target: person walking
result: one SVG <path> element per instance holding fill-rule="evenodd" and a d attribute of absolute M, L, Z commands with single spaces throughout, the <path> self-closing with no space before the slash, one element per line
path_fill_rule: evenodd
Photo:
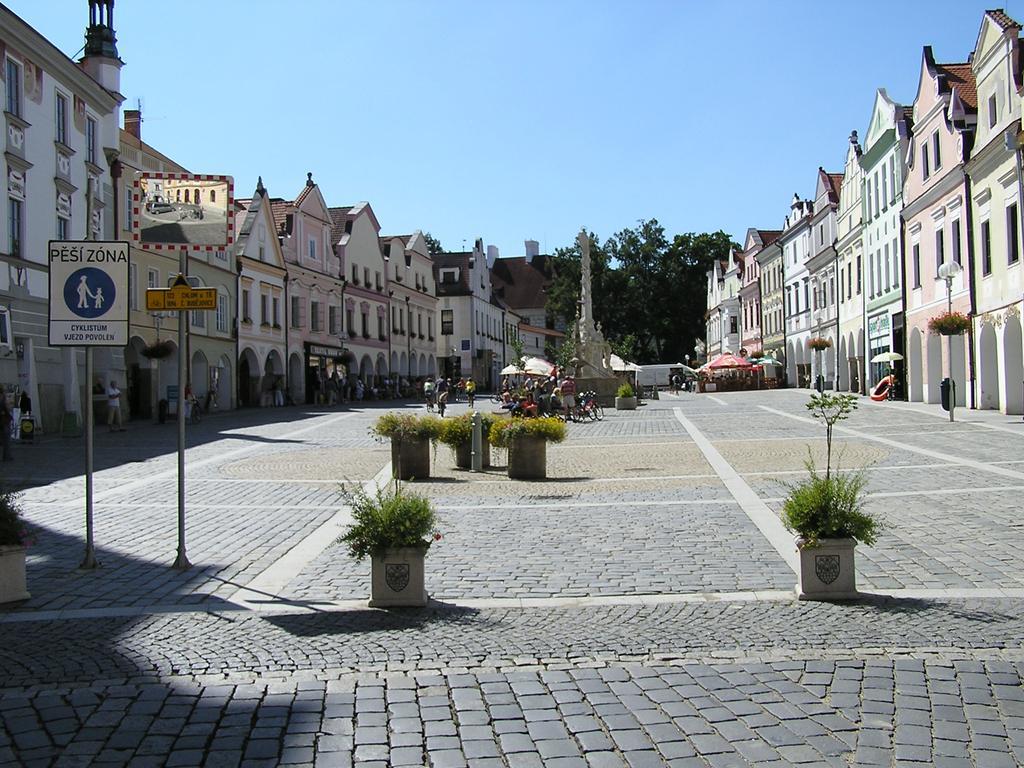
<path fill-rule="evenodd" d="M 13 423 L 13 417 L 7 399 L 7 393 L 0 389 L 0 460 L 5 461 L 13 461 L 10 451 L 11 431 Z"/>
<path fill-rule="evenodd" d="M 120 403 L 121 391 L 118 387 L 116 380 L 111 379 L 107 389 L 108 409 L 108 427 L 110 432 L 121 431 L 126 431 L 123 427 Z M 114 425 L 116 421 L 117 429 Z"/>

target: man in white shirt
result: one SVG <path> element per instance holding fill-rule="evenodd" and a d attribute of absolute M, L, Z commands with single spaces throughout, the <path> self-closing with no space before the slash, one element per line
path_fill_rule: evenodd
<path fill-rule="evenodd" d="M 125 431 L 122 424 L 122 420 L 120 404 L 120 398 L 121 392 L 117 385 L 116 380 L 111 380 L 107 389 L 108 405 L 108 427 L 110 432 L 119 431 Z M 115 430 L 115 420 L 117 427 Z"/>

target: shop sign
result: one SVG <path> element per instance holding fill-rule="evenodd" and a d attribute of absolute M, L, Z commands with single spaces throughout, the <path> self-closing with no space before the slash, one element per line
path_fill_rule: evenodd
<path fill-rule="evenodd" d="M 878 315 L 868 318 L 868 335 L 869 339 L 874 339 L 890 336 L 890 316 L 887 311 Z"/>

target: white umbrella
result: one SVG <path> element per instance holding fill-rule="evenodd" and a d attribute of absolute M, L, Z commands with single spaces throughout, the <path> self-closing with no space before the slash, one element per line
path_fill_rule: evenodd
<path fill-rule="evenodd" d="M 870 361 L 872 363 L 881 363 L 886 362 L 890 363 L 904 359 L 901 354 L 893 352 L 885 352 L 874 356 Z"/>
<path fill-rule="evenodd" d="M 517 375 L 525 373 L 522 369 L 513 364 L 508 365 L 500 371 L 500 375 L 504 376 L 511 375 Z"/>
<path fill-rule="evenodd" d="M 532 357 L 525 360 L 522 367 L 523 371 L 527 374 L 545 376 L 550 376 L 554 370 L 554 365 L 545 359 L 537 357 Z"/>

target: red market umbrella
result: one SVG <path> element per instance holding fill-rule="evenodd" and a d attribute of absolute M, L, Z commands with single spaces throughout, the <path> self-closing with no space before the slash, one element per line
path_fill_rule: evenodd
<path fill-rule="evenodd" d="M 753 365 L 745 358 L 739 357 L 731 353 L 724 353 L 707 363 L 704 367 L 713 370 L 717 370 L 735 368 L 749 368 Z"/>

